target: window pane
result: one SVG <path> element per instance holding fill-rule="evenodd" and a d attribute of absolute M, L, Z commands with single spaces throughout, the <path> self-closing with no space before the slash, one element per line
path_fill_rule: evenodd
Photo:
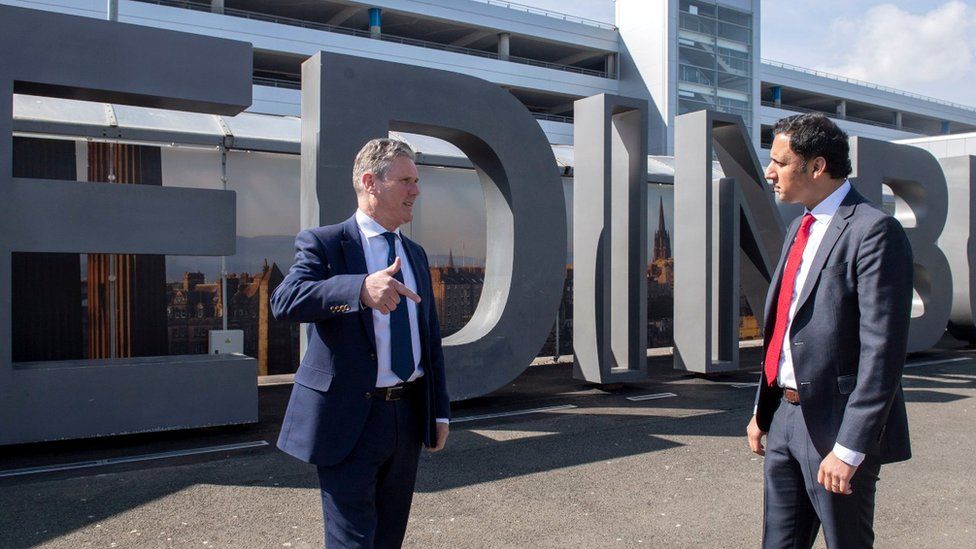
<path fill-rule="evenodd" d="M 719 22 L 718 27 L 718 36 L 729 39 L 749 44 L 751 43 L 752 31 L 749 29 L 736 25 Z"/>
<path fill-rule="evenodd" d="M 745 77 L 719 72 L 718 75 L 718 87 L 745 92 L 751 92 L 751 79 Z"/>
<path fill-rule="evenodd" d="M 703 18 L 687 13 L 679 13 L 679 28 L 708 35 L 714 35 L 716 31 L 716 24 L 714 20 Z"/>
<path fill-rule="evenodd" d="M 751 28 L 752 24 L 752 18 L 751 14 L 732 9 L 727 8 L 723 6 L 718 6 L 718 13 L 717 18 L 720 20 Z"/>
<path fill-rule="evenodd" d="M 679 65 L 679 80 L 701 84 L 709 86 L 715 86 L 717 82 L 717 71 L 683 65 Z"/>

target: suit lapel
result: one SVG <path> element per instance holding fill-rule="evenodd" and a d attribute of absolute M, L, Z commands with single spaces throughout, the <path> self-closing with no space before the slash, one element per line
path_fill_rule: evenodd
<path fill-rule="evenodd" d="M 346 266 L 347 274 L 357 274 L 368 273 L 358 226 L 354 216 L 343 222 L 342 248 Z M 369 342 L 375 353 L 375 334 L 372 317 L 372 309 L 364 308 L 359 311 L 360 318 L 368 335 Z"/>
<path fill-rule="evenodd" d="M 797 301 L 796 310 L 799 311 L 811 294 L 813 289 L 819 280 L 820 274 L 832 250 L 849 223 L 848 218 L 852 215 L 857 204 L 864 200 L 852 187 L 835 213 L 825 233 L 818 249 L 812 261 L 807 275 Z"/>

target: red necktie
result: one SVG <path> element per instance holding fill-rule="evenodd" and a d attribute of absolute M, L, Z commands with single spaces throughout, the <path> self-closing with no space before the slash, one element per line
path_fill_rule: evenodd
<path fill-rule="evenodd" d="M 776 382 L 780 356 L 782 352 L 783 342 L 789 320 L 789 312 L 796 280 L 805 247 L 809 239 L 810 229 L 816 218 L 808 213 L 803 216 L 800 227 L 788 254 L 782 280 L 779 288 L 775 313 L 775 325 L 767 347 L 764 368 L 767 383 L 770 387 Z"/>

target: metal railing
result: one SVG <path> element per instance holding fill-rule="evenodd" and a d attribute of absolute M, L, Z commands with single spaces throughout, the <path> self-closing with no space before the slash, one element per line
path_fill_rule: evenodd
<path fill-rule="evenodd" d="M 679 80 L 683 81 L 696 83 L 710 86 L 714 86 L 715 82 L 713 76 L 716 72 L 713 70 L 709 70 L 682 64 L 679 67 Z"/>
<path fill-rule="evenodd" d="M 271 78 L 269 77 L 261 77 L 255 76 L 253 79 L 253 85 L 265 86 L 286 89 L 301 90 L 301 83 L 293 80 Z M 574 119 L 572 116 L 558 115 L 540 112 L 530 112 L 534 119 L 573 124 Z"/>
<path fill-rule="evenodd" d="M 501 0 L 474 0 L 474 1 L 487 4 L 544 16 L 587 25 L 609 30 L 618 30 L 615 25 L 591 19 L 534 7 L 512 2 Z"/>
<path fill-rule="evenodd" d="M 838 113 L 786 104 L 777 104 L 771 101 L 761 101 L 762 105 L 791 111 L 805 113 L 812 112 L 821 113 L 831 118 L 881 127 L 912 133 L 926 134 L 927 133 L 924 129 L 903 125 L 900 127 L 894 124 L 861 118 L 848 115 L 842 115 Z"/>
<path fill-rule="evenodd" d="M 370 31 L 332 25 L 287 17 L 231 8 L 223 8 L 223 15 L 317 30 L 379 40 L 479 57 L 503 60 L 521 64 L 604 78 L 616 78 L 616 74 L 612 74 L 608 72 L 514 56 L 503 58 L 496 53 L 416 39 L 385 34 L 373 36 Z M 141 2 L 196 11 L 211 12 L 211 5 L 189 0 L 136 0 Z"/>
<path fill-rule="evenodd" d="M 785 63 L 768 59 L 762 59 L 761 62 L 768 65 L 813 75 L 882 91 L 938 104 L 972 112 L 976 112 L 976 107 L 961 104 L 890 87 L 831 73 Z"/>
<path fill-rule="evenodd" d="M 719 37 L 750 45 L 752 41 L 752 32 L 751 27 L 717 19 L 686 13 L 688 12 L 679 12 L 679 29 L 681 29 L 705 35 L 711 37 Z"/>
<path fill-rule="evenodd" d="M 266 77 L 260 77 L 254 76 L 253 81 L 254 85 L 266 86 L 278 88 L 301 90 L 301 83 L 292 80 L 278 79 Z"/>
<path fill-rule="evenodd" d="M 534 112 L 530 112 L 531 115 L 538 120 L 543 120 L 556 122 L 560 122 L 572 124 L 574 122 L 574 118 L 572 116 L 556 115 L 546 113 Z"/>

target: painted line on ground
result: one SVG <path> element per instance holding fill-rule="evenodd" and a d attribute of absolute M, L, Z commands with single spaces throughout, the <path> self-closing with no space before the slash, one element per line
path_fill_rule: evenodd
<path fill-rule="evenodd" d="M 747 388 L 755 388 L 759 386 L 758 382 L 754 382 L 752 383 L 731 383 L 730 386 L 734 388 L 740 389 Z"/>
<path fill-rule="evenodd" d="M 676 397 L 678 396 L 675 393 L 668 392 L 664 393 L 661 393 L 645 395 L 638 396 L 626 397 L 629 401 L 635 402 L 651 400 L 667 398 Z"/>
<path fill-rule="evenodd" d="M 514 411 L 480 415 L 468 416 L 450 419 L 452 424 L 488 419 L 507 417 L 552 411 L 565 410 L 577 408 L 576 405 L 569 404 Z"/>
<path fill-rule="evenodd" d="M 121 464 L 156 460 L 237 450 L 269 446 L 267 441 L 262 440 L 250 442 L 208 447 L 140 455 L 127 457 L 110 458 L 106 459 L 46 466 L 34 467 L 0 471 L 0 478 L 43 473 L 48 473 Z"/>
<path fill-rule="evenodd" d="M 960 357 L 956 358 L 924 361 L 920 362 L 906 363 L 904 367 L 907 368 L 912 368 L 931 365 L 944 364 L 965 361 L 969 361 L 974 359 L 971 357 Z"/>

